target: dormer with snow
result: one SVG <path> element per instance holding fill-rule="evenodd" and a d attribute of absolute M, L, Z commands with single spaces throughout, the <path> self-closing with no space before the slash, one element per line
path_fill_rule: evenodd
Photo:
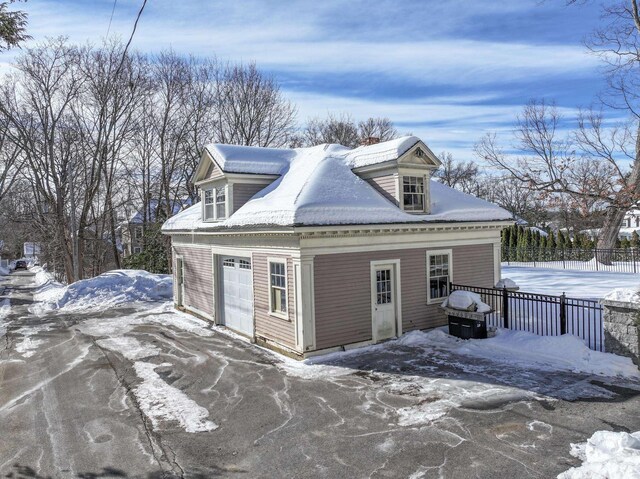
<path fill-rule="evenodd" d="M 380 194 L 404 211 L 413 214 L 430 214 L 431 210 L 430 191 L 430 181 L 432 174 L 442 163 L 436 156 L 421 140 L 413 136 L 409 136 L 381 143 L 374 141 L 369 144 L 352 150 L 345 156 L 354 173 L 366 181 Z"/>

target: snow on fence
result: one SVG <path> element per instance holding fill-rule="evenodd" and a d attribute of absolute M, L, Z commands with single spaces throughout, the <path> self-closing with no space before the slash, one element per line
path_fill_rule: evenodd
<path fill-rule="evenodd" d="M 451 284 L 451 291 L 460 290 L 470 291 L 480 294 L 484 302 L 491 306 L 492 311 L 487 317 L 487 326 L 499 327 L 526 331 L 543 336 L 556 336 L 564 334 L 569 334 L 579 337 L 585 341 L 589 348 L 598 351 L 604 351 L 604 337 L 602 316 L 603 310 L 602 305 L 596 300 L 569 298 L 564 295 L 556 296 L 533 293 L 522 292 L 496 288 L 486 288 L 455 284 Z"/>
<path fill-rule="evenodd" d="M 565 249 L 559 248 L 536 248 L 502 247 L 502 262 L 514 266 L 529 266 L 545 268 L 598 271 L 632 273 L 640 273 L 640 248 L 622 248 L 608 249 L 596 248 L 592 249 L 570 248 Z"/>

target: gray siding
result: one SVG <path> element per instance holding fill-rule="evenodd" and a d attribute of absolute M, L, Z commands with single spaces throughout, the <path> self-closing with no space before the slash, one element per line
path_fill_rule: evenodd
<path fill-rule="evenodd" d="M 398 199 L 396 195 L 396 180 L 394 175 L 387 175 L 385 176 L 376 177 L 374 178 L 370 178 L 366 180 L 372 186 L 382 195 L 394 204 L 398 205 Z"/>
<path fill-rule="evenodd" d="M 205 176 L 205 179 L 214 179 L 221 178 L 225 175 L 223 173 L 217 165 L 213 162 L 212 161 L 209 167 Z"/>
<path fill-rule="evenodd" d="M 253 265 L 254 309 L 256 335 L 269 339 L 291 349 L 295 349 L 295 306 L 294 289 L 293 266 L 291 258 L 286 256 L 261 253 L 252 253 Z M 287 268 L 287 290 L 288 294 L 287 303 L 288 319 L 282 319 L 269 314 L 269 285 L 268 258 L 286 258 Z"/>
<path fill-rule="evenodd" d="M 440 326 L 446 323 L 438 304 L 427 305 L 426 248 L 408 250 L 317 255 L 314 261 L 316 347 L 322 349 L 372 339 L 370 261 L 400 259 L 403 332 Z M 494 282 L 493 245 L 489 244 L 452 247 L 453 282 L 481 286 L 491 286 Z"/>
<path fill-rule="evenodd" d="M 246 203 L 252 197 L 267 186 L 263 183 L 259 184 L 243 183 L 236 183 L 232 185 L 233 191 L 233 201 L 232 214 L 236 211 Z"/>
<path fill-rule="evenodd" d="M 200 311 L 208 314 L 214 317 L 214 296 L 213 285 L 212 254 L 210 248 L 196 248 L 181 246 L 175 246 L 175 254 L 183 256 L 185 276 L 185 295 L 184 302 L 186 307 L 190 306 Z M 174 267 L 174 282 L 176 272 Z"/>

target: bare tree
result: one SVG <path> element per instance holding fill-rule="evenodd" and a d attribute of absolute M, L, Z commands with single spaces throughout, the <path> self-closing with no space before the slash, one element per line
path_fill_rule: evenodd
<path fill-rule="evenodd" d="M 446 185 L 450 187 L 458 189 L 466 193 L 473 194 L 477 194 L 481 181 L 481 174 L 479 166 L 474 161 L 460 162 L 455 161 L 452 154 L 448 152 L 442 152 L 440 158 L 442 162 L 442 166 L 434 173 L 434 178 Z"/>
<path fill-rule="evenodd" d="M 293 133 L 293 127 L 296 115 L 296 108 L 284 98 L 276 81 L 271 77 L 263 75 L 253 63 L 247 66 L 239 65 L 228 65 L 221 71 L 217 86 L 217 104 L 214 113 L 216 117 L 215 133 L 218 142 L 252 146 L 275 147 L 283 146 L 288 143 Z"/>
<path fill-rule="evenodd" d="M 398 133 L 393 124 L 388 118 L 369 118 L 356 124 L 351 115 L 345 113 L 338 115 L 331 113 L 325 119 L 315 118 L 309 120 L 302 133 L 293 139 L 290 145 L 295 147 L 304 146 L 313 146 L 325 143 L 339 144 L 351 148 L 359 146 L 369 138 L 374 138 L 379 141 L 386 141 L 397 137 Z"/>
<path fill-rule="evenodd" d="M 630 172 L 621 165 L 620 154 L 634 151 L 632 137 L 627 126 L 604 129 L 601 114 L 592 110 L 581 113 L 578 119 L 578 127 L 573 133 L 566 135 L 561 132 L 562 117 L 555 106 L 541 101 L 532 101 L 524 109 L 518 120 L 514 135 L 515 148 L 522 153 L 514 156 L 506 153 L 498 144 L 496 134 L 488 134 L 474 147 L 477 156 L 506 173 L 530 191 L 557 201 L 559 196 L 565 196 L 561 203 L 572 208 L 580 208 L 585 216 L 606 205 L 608 209 L 599 240 L 599 247 L 610 248 L 615 245 L 620 224 L 627 209 L 640 198 L 640 192 L 638 184 L 640 169 L 636 172 L 636 162 Z"/>

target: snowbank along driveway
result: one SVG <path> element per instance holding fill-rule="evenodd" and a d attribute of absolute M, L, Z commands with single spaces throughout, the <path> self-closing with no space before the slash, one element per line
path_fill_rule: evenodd
<path fill-rule="evenodd" d="M 168 303 L 157 301 L 126 303 L 96 312 L 51 310 L 32 304 L 33 274 L 13 274 L 0 301 L 5 306 L 0 321 L 3 336 L 0 357 L 0 476 L 5 477 L 389 477 L 552 477 L 581 462 L 570 454 L 570 443 L 583 442 L 597 430 L 640 431 L 640 384 L 634 375 L 612 377 L 573 372 L 528 358 L 516 362 L 504 350 L 493 358 L 478 346 L 460 343 L 440 333 L 418 333 L 376 347 L 333 355 L 306 363 L 281 358 L 190 317 L 173 311 Z"/>

